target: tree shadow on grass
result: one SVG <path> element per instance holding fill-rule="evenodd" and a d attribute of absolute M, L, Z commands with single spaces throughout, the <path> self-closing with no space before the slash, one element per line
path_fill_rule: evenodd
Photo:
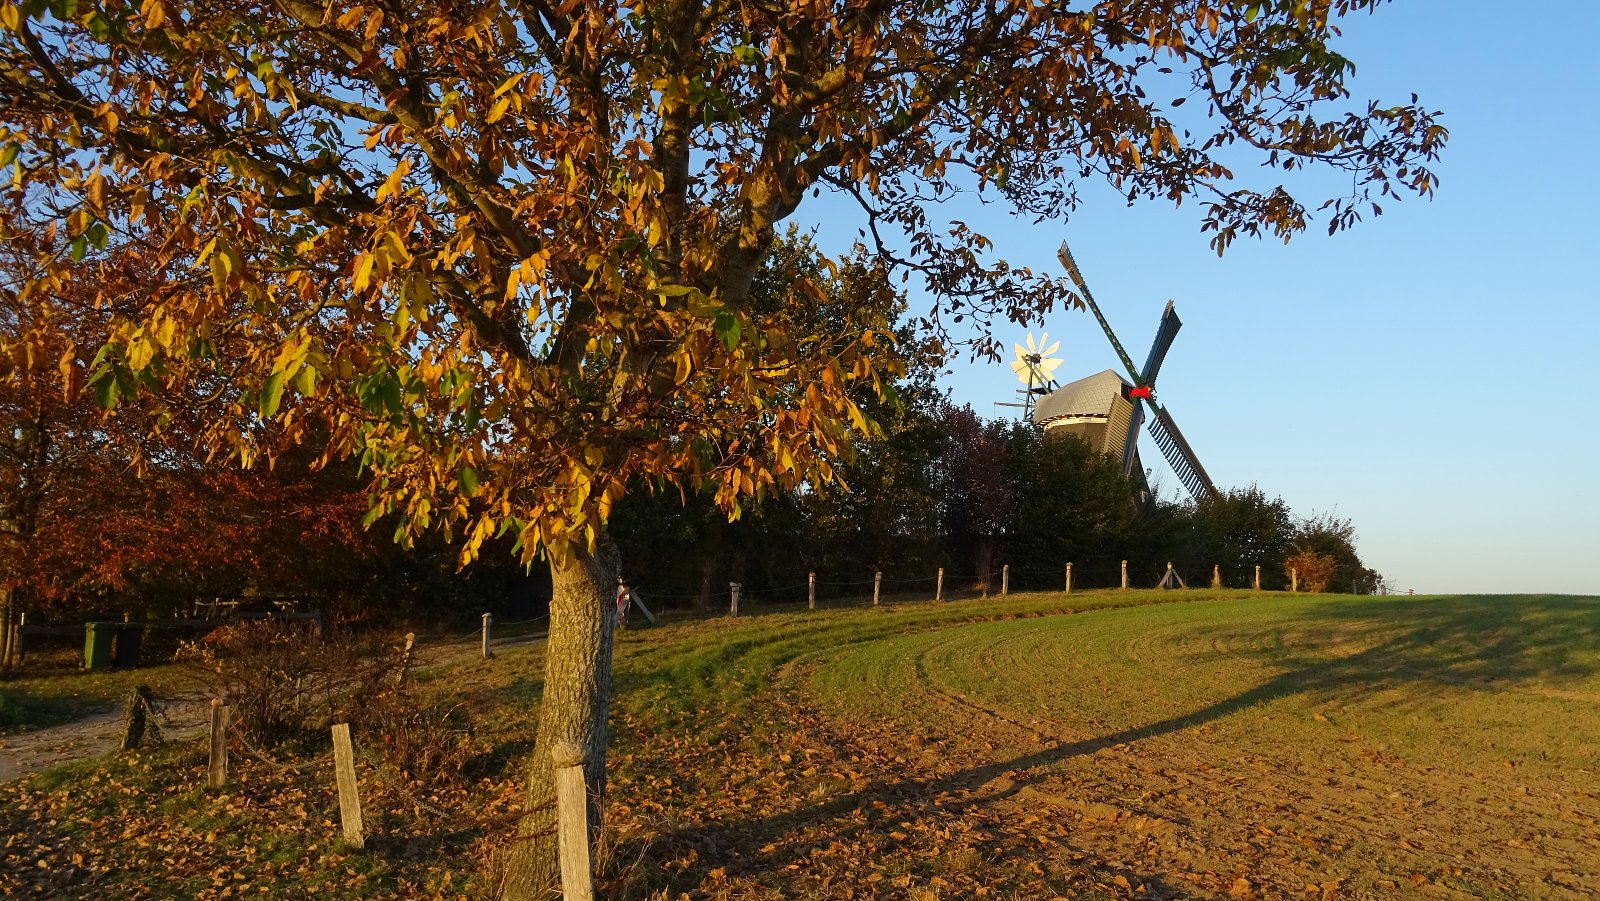
<path fill-rule="evenodd" d="M 1507 597 L 1473 596 L 1436 599 L 1378 597 L 1310 602 L 1294 616 L 1274 623 L 1343 639 L 1360 649 L 1342 656 L 1313 641 L 1305 647 L 1263 651 L 1283 671 L 1253 688 L 1180 715 L 1080 740 L 1057 743 L 1031 753 L 937 777 L 887 780 L 808 806 L 768 816 L 681 830 L 663 838 L 667 842 L 686 842 L 701 850 L 695 863 L 671 880 L 673 889 L 697 886 L 712 869 L 737 863 L 741 851 L 776 845 L 760 862 L 761 871 L 779 871 L 791 864 L 805 865 L 810 856 L 836 840 L 874 828 L 851 821 L 851 814 L 872 808 L 875 803 L 918 806 L 924 815 L 960 819 L 976 804 L 992 804 L 1042 780 L 1047 766 L 1120 745 L 1197 728 L 1243 710 L 1289 696 L 1329 692 L 1357 684 L 1368 689 L 1401 688 L 1419 696 L 1463 688 L 1497 691 L 1533 683 L 1579 682 L 1600 673 L 1600 599 L 1564 596 Z M 1151 897 L 1168 897 L 1178 893 L 1157 874 L 1139 874 Z M 1254 627 L 1247 621 L 1238 628 L 1212 627 L 1198 630 L 1200 638 L 1240 637 Z M 966 793 L 1005 774 L 1012 776 L 1002 787 L 977 799 Z M 810 831 L 816 838 L 796 842 L 792 837 Z"/>

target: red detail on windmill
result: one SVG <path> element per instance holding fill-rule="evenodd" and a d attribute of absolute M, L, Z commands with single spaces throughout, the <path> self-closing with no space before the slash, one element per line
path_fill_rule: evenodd
<path fill-rule="evenodd" d="M 1139 386 L 1131 389 L 1129 392 L 1129 398 L 1143 398 L 1147 400 L 1153 400 L 1152 388 L 1148 386 Z"/>

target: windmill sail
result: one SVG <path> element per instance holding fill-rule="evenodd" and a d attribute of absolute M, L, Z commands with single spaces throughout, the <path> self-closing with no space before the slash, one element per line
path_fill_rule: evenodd
<path fill-rule="evenodd" d="M 1165 357 L 1182 325 L 1175 311 L 1173 302 L 1168 300 L 1154 341 L 1141 374 L 1142 383 L 1148 385 L 1154 384 Z"/>
<path fill-rule="evenodd" d="M 1151 403 L 1154 415 L 1148 425 L 1148 429 L 1166 459 L 1187 489 L 1197 499 L 1205 495 L 1216 496 L 1218 492 L 1174 421 L 1165 409 Z"/>
<path fill-rule="evenodd" d="M 1144 420 L 1143 404 L 1136 401 L 1131 412 L 1128 429 L 1124 441 L 1122 456 L 1122 476 L 1127 477 L 1132 475 L 1137 458 L 1136 448 L 1139 429 Z M 1142 471 L 1139 477 L 1143 478 Z"/>
<path fill-rule="evenodd" d="M 1091 311 L 1102 328 L 1129 374 L 1138 383 L 1139 375 L 1130 358 L 1122 346 L 1098 307 L 1067 245 L 1064 241 L 1058 250 L 1058 258 L 1062 263 Z"/>
<path fill-rule="evenodd" d="M 1154 401 L 1151 391 L 1167 354 L 1182 324 L 1171 301 L 1167 303 L 1153 343 L 1142 370 L 1136 368 L 1100 310 L 1067 245 L 1064 241 L 1058 251 L 1058 257 L 1113 347 L 1134 383 L 1134 389 L 1127 395 L 1134 405 L 1123 444 L 1123 474 L 1131 476 L 1136 456 L 1138 429 L 1144 424 L 1181 482 L 1196 499 L 1206 495 L 1215 496 L 1218 492 L 1170 415 Z M 1145 422 L 1144 406 L 1149 406 L 1150 418 Z"/>

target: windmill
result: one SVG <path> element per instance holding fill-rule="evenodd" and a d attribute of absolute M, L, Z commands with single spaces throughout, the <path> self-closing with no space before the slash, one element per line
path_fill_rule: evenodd
<path fill-rule="evenodd" d="M 1155 383 L 1166 354 L 1182 324 L 1171 301 L 1167 303 L 1152 346 L 1142 369 L 1137 369 L 1099 309 L 1067 246 L 1064 242 L 1057 253 L 1059 258 L 1118 355 L 1133 383 L 1124 395 L 1132 405 L 1122 443 L 1123 475 L 1131 475 L 1137 460 L 1136 446 L 1139 427 L 1145 421 L 1145 407 L 1149 409 L 1148 431 L 1180 480 L 1193 497 L 1216 496 L 1218 492 L 1167 410 L 1157 403 L 1154 396 Z"/>
<path fill-rule="evenodd" d="M 1060 341 L 1050 344 L 1048 333 L 1041 333 L 1038 339 L 1030 332 L 1025 336 L 1026 345 L 1014 344 L 1015 355 L 1010 365 L 1017 377 L 1025 386 L 1022 405 L 1024 421 L 1030 418 L 1035 397 L 1040 394 L 1047 394 L 1056 387 L 1052 374 L 1063 360 L 1053 356 L 1060 346 Z"/>

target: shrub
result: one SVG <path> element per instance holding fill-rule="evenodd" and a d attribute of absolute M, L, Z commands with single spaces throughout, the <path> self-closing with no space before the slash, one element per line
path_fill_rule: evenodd
<path fill-rule="evenodd" d="M 470 718 L 462 705 L 446 707 L 429 704 L 410 691 L 396 691 L 387 694 L 365 712 L 369 736 L 368 747 L 372 748 L 385 764 L 407 779 L 419 782 L 442 780 L 460 781 L 469 763 L 487 750 L 474 738 Z"/>
<path fill-rule="evenodd" d="M 380 696 L 395 691 L 401 664 L 400 656 L 341 631 L 318 637 L 301 625 L 262 619 L 229 624 L 181 647 L 177 657 L 198 671 L 203 682 L 230 705 L 232 727 L 243 739 L 264 747 L 319 738 L 333 723 L 348 722 L 355 727 Z"/>
<path fill-rule="evenodd" d="M 1311 593 L 1321 593 L 1325 591 L 1337 572 L 1338 562 L 1330 555 L 1318 553 L 1308 548 L 1296 548 L 1294 553 L 1285 560 L 1284 565 L 1286 571 L 1297 570 L 1300 588 Z"/>

